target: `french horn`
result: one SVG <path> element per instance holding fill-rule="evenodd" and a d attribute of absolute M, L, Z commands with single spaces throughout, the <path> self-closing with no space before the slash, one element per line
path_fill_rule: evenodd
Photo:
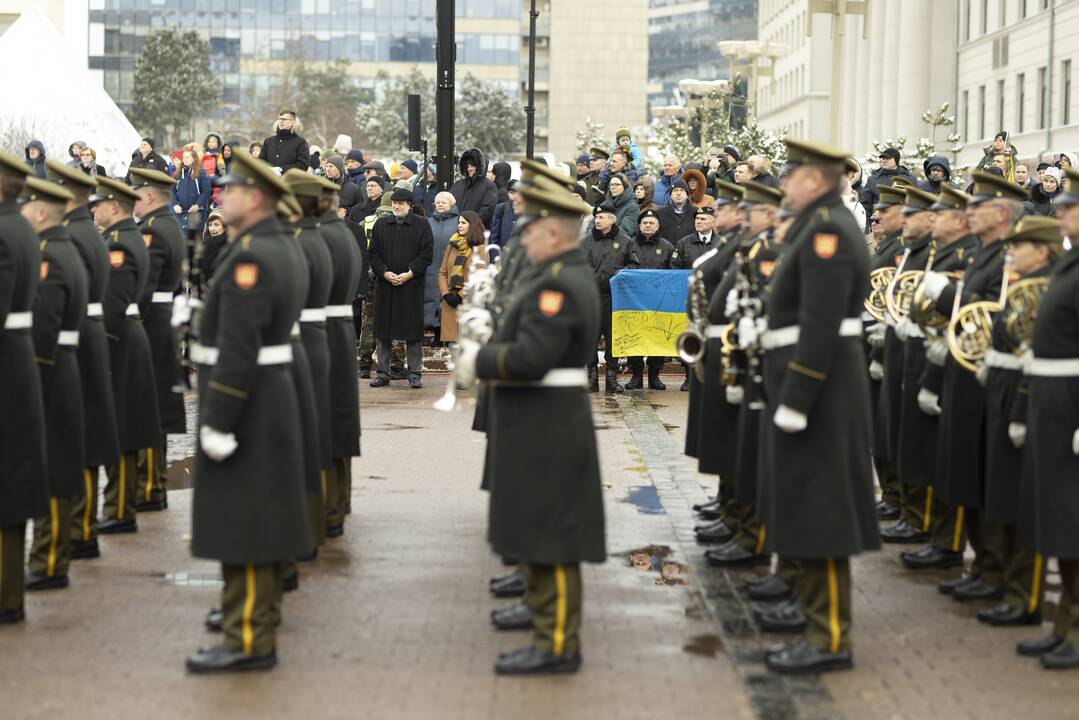
<path fill-rule="evenodd" d="M 933 336 L 948 326 L 950 317 L 938 310 L 935 301 L 927 296 L 923 277 L 912 296 L 909 308 L 909 316 L 927 336 Z M 953 281 L 958 281 L 963 275 L 961 270 L 942 273 Z"/>
<path fill-rule="evenodd" d="M 1010 258 L 1005 261 L 998 301 L 977 301 L 961 306 L 950 321 L 946 334 L 946 342 L 953 357 L 960 366 L 973 373 L 977 370 L 991 344 L 992 338 L 993 314 L 1001 311 L 1006 306 L 1011 270 L 1010 272 Z"/>
<path fill-rule="evenodd" d="M 1005 315 L 1004 320 L 1006 333 L 1015 343 L 1015 354 L 1020 355 L 1029 347 L 1033 338 L 1034 325 L 1042 297 L 1049 284 L 1048 278 L 1040 277 L 1021 280 L 1013 284 L 1008 290 L 1004 309 Z"/>
<path fill-rule="evenodd" d="M 877 268 L 870 273 L 870 291 L 864 302 L 865 310 L 878 322 L 883 322 L 888 311 L 887 294 L 888 289 L 895 275 L 896 267 L 890 265 L 885 267 Z"/>

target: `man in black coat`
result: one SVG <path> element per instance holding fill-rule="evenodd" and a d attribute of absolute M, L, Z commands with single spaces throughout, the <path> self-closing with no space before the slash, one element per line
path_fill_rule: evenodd
<path fill-rule="evenodd" d="M 498 201 L 498 190 L 496 185 L 486 178 L 487 162 L 479 148 L 472 148 L 463 153 L 459 162 L 459 171 L 462 177 L 454 183 L 449 191 L 454 195 L 459 213 L 470 210 L 478 213 L 485 227 L 490 227 L 495 207 Z"/>
<path fill-rule="evenodd" d="M 281 111 L 277 120 L 274 125 L 275 134 L 265 139 L 263 143 L 263 149 L 260 158 L 283 173 L 289 169 L 294 168 L 304 171 L 308 170 L 310 153 L 307 141 L 297 133 L 302 132 L 302 125 L 299 121 L 294 111 L 286 109 Z"/>
<path fill-rule="evenodd" d="M 20 159 L 0 149 L 0 368 L 0 396 L 5 398 L 4 412 L 0 413 L 0 454 L 12 460 L 0 466 L 0 625 L 24 621 L 24 567 L 26 520 L 49 512 L 45 444 L 45 415 L 40 382 L 34 360 L 34 347 L 31 331 L 33 318 L 32 311 L 40 276 L 41 252 L 37 235 L 18 210 L 16 199 L 22 192 L 29 170 Z"/>
<path fill-rule="evenodd" d="M 141 197 L 134 210 L 140 219 L 139 229 L 150 256 L 150 269 L 146 291 L 150 302 L 140 301 L 140 306 L 145 308 L 143 323 L 150 343 L 154 366 L 155 385 L 162 430 L 159 452 L 150 448 L 140 459 L 138 474 L 139 497 L 135 508 L 139 512 L 167 509 L 166 483 L 167 435 L 187 433 L 185 409 L 181 390 L 185 383 L 181 373 L 176 333 L 171 324 L 173 298 L 181 288 L 186 250 L 184 234 L 169 206 L 171 189 L 176 180 L 165 174 L 151 170 L 133 169 L 131 173 L 134 188 Z"/>
<path fill-rule="evenodd" d="M 605 389 L 607 393 L 620 393 L 625 390 L 618 380 L 619 360 L 613 354 L 611 278 L 623 268 L 637 268 L 638 262 L 631 238 L 616 227 L 616 209 L 608 201 L 593 209 L 594 229 L 582 240 L 581 247 L 589 261 L 601 299 L 600 333 L 604 340 L 604 355 L 606 370 Z M 594 355 L 588 365 L 590 392 L 598 392 L 598 361 Z"/>
<path fill-rule="evenodd" d="M 866 216 L 870 217 L 874 208 L 880 197 L 879 190 L 881 186 L 891 185 L 897 177 L 907 179 L 910 184 L 915 184 L 915 180 L 909 169 L 900 165 L 901 153 L 895 148 L 886 148 L 879 156 L 880 167 L 871 174 L 859 198 L 866 210 Z"/>
<path fill-rule="evenodd" d="M 290 337 L 305 302 L 306 275 L 302 271 L 298 250 L 275 215 L 275 207 L 288 188 L 276 174 L 241 150 L 234 151 L 231 173 L 221 179 L 223 218 L 237 239 L 210 287 L 200 318 L 200 344 L 192 349 L 192 359 L 199 364 L 199 440 L 194 472 L 196 480 L 192 506 L 192 555 L 222 563 L 222 644 L 202 649 L 187 659 L 188 671 L 200 673 L 271 669 L 276 663 L 276 625 L 279 620 L 284 562 L 311 553 L 303 479 L 303 453 L 297 390 L 290 367 L 293 355 Z"/>
<path fill-rule="evenodd" d="M 502 318 L 496 335 L 484 345 L 469 339 L 461 340 L 458 361 L 459 376 L 468 387 L 477 377 L 488 382 L 490 411 L 488 460 L 485 470 L 491 492 L 488 535 L 494 552 L 522 560 L 528 579 L 524 608 L 532 608 L 532 643 L 499 657 L 494 668 L 497 674 L 524 675 L 577 672 L 581 662 L 579 633 L 582 611 L 581 562 L 602 562 L 606 559 L 604 509 L 597 448 L 584 366 L 594 362 L 601 304 L 589 262 L 577 243 L 581 217 L 589 209 L 559 181 L 529 171 L 521 188 L 526 204 L 520 247 L 534 269 L 527 277 L 518 276 L 522 286 Z"/>
<path fill-rule="evenodd" d="M 65 224 L 85 268 L 88 280 L 88 302 L 85 316 L 79 330 L 78 358 L 82 393 L 85 443 L 85 462 L 83 482 L 79 492 L 73 497 L 70 517 L 71 559 L 95 558 L 100 555 L 97 541 L 98 505 L 98 479 L 100 468 L 117 464 L 120 452 L 116 423 L 116 412 L 112 390 L 109 348 L 102 319 L 104 298 L 110 269 L 107 245 L 93 222 L 86 204 L 97 183 L 96 179 L 74 168 L 50 160 L 46 162 L 48 180 L 68 189 L 74 198 L 66 206 Z"/>
<path fill-rule="evenodd" d="M 376 280 L 375 321 L 377 376 L 370 383 L 372 387 L 383 387 L 390 383 L 389 364 L 392 340 L 405 341 L 410 388 L 421 388 L 422 359 L 424 275 L 432 261 L 433 237 L 429 223 L 412 213 L 412 192 L 404 188 L 396 188 L 391 197 L 393 215 L 381 218 L 374 225 L 369 249 L 370 259 Z"/>
<path fill-rule="evenodd" d="M 161 434 L 151 350 L 141 319 L 140 300 L 145 298 L 150 270 L 149 253 L 132 217 L 134 205 L 140 196 L 126 185 L 112 179 L 99 177 L 97 191 L 90 199 L 95 222 L 103 231 L 108 246 L 110 272 L 103 308 L 105 331 L 110 342 L 112 381 L 121 453 L 118 465 L 109 468 L 105 496 L 104 513 L 107 519 L 99 525 L 99 534 L 130 533 L 137 531 L 135 515 L 137 454 L 151 448 L 158 452 Z"/>
<path fill-rule="evenodd" d="M 669 200 L 658 212 L 660 223 L 660 235 L 673 245 L 677 245 L 678 241 L 690 232 L 693 225 L 695 208 L 689 201 L 688 186 L 684 180 L 678 178 L 671 187 Z M 676 263 L 672 257 L 672 267 L 683 267 Z"/>
<path fill-rule="evenodd" d="M 66 203 L 74 198 L 64 187 L 31 177 L 23 191 L 20 211 L 41 238 L 40 285 L 34 307 L 33 338 L 46 413 L 46 445 L 48 457 L 49 512 L 35 519 L 26 591 L 67 588 L 71 549 L 68 522 L 73 497 L 82 490 L 85 463 L 82 396 L 76 351 L 79 329 L 86 310 L 87 277 L 78 253 L 63 223 Z"/>
<path fill-rule="evenodd" d="M 765 309 L 768 329 L 759 340 L 765 352 L 763 377 L 768 405 L 760 437 L 762 466 L 759 509 L 770 549 L 782 557 L 801 562 L 803 572 L 795 590 L 807 621 L 804 638 L 764 657 L 768 669 L 783 673 L 818 672 L 852 667 L 850 556 L 880 547 L 872 486 L 872 466 L 867 450 L 870 445 L 870 402 L 860 315 L 868 289 L 869 259 L 861 229 L 843 204 L 838 187 L 845 171 L 845 153 L 806 141 L 786 139 L 792 169 L 786 188 L 787 203 L 798 214 L 787 236 L 788 250 L 775 268 Z"/>
<path fill-rule="evenodd" d="M 164 157 L 157 153 L 152 138 L 148 137 L 141 138 L 139 146 L 132 154 L 128 174 L 125 178 L 125 182 L 130 182 L 131 178 L 130 171 L 137 168 L 156 170 L 163 173 L 168 173 L 168 163 Z M 78 162 L 75 167 L 78 168 Z"/>
<path fill-rule="evenodd" d="M 659 234 L 660 225 L 658 215 L 655 210 L 647 209 L 638 217 L 638 232 L 631 242 L 641 269 L 669 269 L 671 265 L 671 257 L 674 250 L 673 245 Z M 647 361 L 649 390 L 665 390 L 666 386 L 659 377 L 666 358 L 662 357 L 649 357 Z M 643 388 L 644 357 L 628 357 L 627 362 L 632 374 L 631 378 L 625 385 L 626 390 L 635 390 Z"/>

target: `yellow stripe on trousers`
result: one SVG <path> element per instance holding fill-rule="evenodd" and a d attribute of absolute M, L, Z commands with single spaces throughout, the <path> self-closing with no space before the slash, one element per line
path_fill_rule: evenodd
<path fill-rule="evenodd" d="M 556 604 L 555 623 L 552 641 L 552 653 L 557 656 L 562 655 L 564 645 L 567 608 L 565 569 L 560 565 L 555 565 L 554 570 L 556 586 Z"/>
<path fill-rule="evenodd" d="M 965 512 L 965 508 L 961 506 L 957 509 L 956 521 L 956 525 L 953 537 L 952 550 L 954 552 L 959 552 L 961 548 L 962 531 Z"/>
<path fill-rule="evenodd" d="M 928 486 L 927 491 L 924 512 L 923 532 L 929 532 L 931 526 L 932 512 L 931 513 L 932 506 L 933 490 L 932 486 Z"/>
<path fill-rule="evenodd" d="M 320 471 L 320 475 L 322 490 L 322 497 L 324 504 L 327 497 L 328 490 L 327 483 L 327 471 L 324 469 Z"/>
<path fill-rule="evenodd" d="M 126 483 L 126 463 L 127 453 L 122 453 L 120 459 L 117 519 L 123 520 L 125 515 Z"/>
<path fill-rule="evenodd" d="M 766 535 L 766 526 L 762 524 L 759 530 L 757 543 L 754 554 L 759 555 L 763 553 Z"/>
<path fill-rule="evenodd" d="M 4 574 L 3 570 L 4 568 L 3 557 L 4 547 L 3 549 L 4 541 L 2 529 L 0 529 L 0 592 L 1 594 L 4 586 Z"/>
<path fill-rule="evenodd" d="M 146 448 L 147 481 L 145 487 L 144 500 L 149 503 L 152 499 L 152 493 L 154 477 L 156 473 L 156 469 L 154 463 L 153 452 L 153 448 Z"/>
<path fill-rule="evenodd" d="M 242 632 L 243 654 L 251 654 L 253 647 L 253 636 L 252 619 L 255 600 L 256 587 L 254 566 L 249 563 L 246 567 L 246 589 L 245 600 L 242 613 Z"/>
<path fill-rule="evenodd" d="M 835 653 L 839 651 L 841 639 L 839 620 L 839 609 L 838 586 L 835 564 L 833 559 L 826 560 L 829 603 L 830 652 Z"/>
<path fill-rule="evenodd" d="M 91 514 L 92 508 L 96 508 L 96 497 L 93 496 L 93 477 L 89 468 L 84 468 L 84 479 L 86 496 L 82 523 L 83 537 L 84 541 L 90 541 Z"/>
<path fill-rule="evenodd" d="M 53 577 L 55 571 L 56 557 L 56 553 L 58 538 L 58 502 L 56 497 L 50 497 L 50 541 L 47 560 L 47 577 Z"/>
<path fill-rule="evenodd" d="M 1042 567 L 1043 569 L 1043 556 L 1039 553 L 1035 553 L 1034 557 L 1033 578 L 1030 597 L 1027 610 L 1028 614 L 1032 614 L 1038 609 Z"/>

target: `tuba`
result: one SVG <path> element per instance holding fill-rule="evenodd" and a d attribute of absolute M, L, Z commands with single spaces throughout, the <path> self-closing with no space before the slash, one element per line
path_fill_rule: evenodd
<path fill-rule="evenodd" d="M 870 291 L 864 302 L 865 310 L 878 322 L 883 322 L 888 311 L 886 295 L 896 272 L 896 266 L 887 266 L 873 270 L 870 274 Z"/>
<path fill-rule="evenodd" d="M 1015 354 L 1020 355 L 1030 346 L 1033 336 L 1034 325 L 1042 297 L 1048 287 L 1049 279 L 1045 277 L 1023 279 L 1013 284 L 1008 290 L 1003 311 L 1005 312 L 1004 320 L 1006 334 L 1016 343 Z"/>
<path fill-rule="evenodd" d="M 1006 306 L 1010 276 L 1010 256 L 1005 261 L 999 297 L 998 301 L 977 301 L 961 306 L 950 321 L 946 333 L 946 341 L 950 352 L 958 364 L 970 372 L 977 372 L 978 366 L 991 346 L 992 336 L 993 314 L 1001 311 Z"/>
<path fill-rule="evenodd" d="M 704 381 L 704 370 L 703 361 L 706 345 L 706 341 L 701 329 L 702 322 L 706 322 L 707 316 L 707 302 L 702 272 L 698 269 L 694 269 L 689 279 L 689 323 L 684 331 L 677 336 L 675 343 L 677 353 L 682 362 L 693 368 L 698 380 Z"/>

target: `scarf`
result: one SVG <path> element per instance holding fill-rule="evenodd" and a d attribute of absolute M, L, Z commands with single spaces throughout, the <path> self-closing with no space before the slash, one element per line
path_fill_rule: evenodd
<path fill-rule="evenodd" d="M 467 237 L 462 237 L 454 233 L 449 242 L 456 247 L 459 255 L 454 259 L 450 282 L 450 290 L 460 292 L 464 286 L 464 273 L 473 250 Z"/>

